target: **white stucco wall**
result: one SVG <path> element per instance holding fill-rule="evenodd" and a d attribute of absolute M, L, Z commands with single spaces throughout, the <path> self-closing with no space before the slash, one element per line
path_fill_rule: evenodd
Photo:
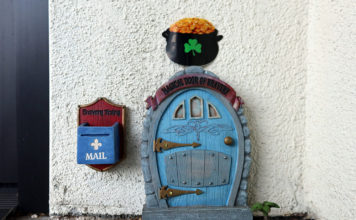
<path fill-rule="evenodd" d="M 50 21 L 50 208 L 51 214 L 85 213 L 94 214 L 140 214 L 144 201 L 143 179 L 140 167 L 139 145 L 145 108 L 144 100 L 172 75 L 183 68 L 171 62 L 165 54 L 165 40 L 160 34 L 172 23 L 183 17 L 203 17 L 211 21 L 225 38 L 220 43 L 220 53 L 214 62 L 205 68 L 215 73 L 223 80 L 230 84 L 244 100 L 252 136 L 253 152 L 253 161 L 252 174 L 249 185 L 250 202 L 269 200 L 279 203 L 283 214 L 304 211 L 302 160 L 304 149 L 306 61 L 307 1 L 243 1 L 227 0 L 223 1 L 191 0 L 158 1 L 154 0 L 138 1 L 51 0 L 49 9 Z M 77 105 L 91 102 L 98 97 L 106 97 L 116 103 L 127 105 L 127 128 L 126 146 L 127 158 L 119 165 L 110 171 L 101 173 L 82 165 L 76 164 L 76 145 Z"/>
<path fill-rule="evenodd" d="M 309 212 L 314 214 L 318 219 L 327 220 L 345 220 L 356 219 L 356 166 L 355 162 L 356 156 L 356 101 L 356 1 L 335 1 L 312 0 L 309 7 L 308 56 L 308 64 L 306 113 L 306 146 L 305 169 L 305 193 L 306 203 L 309 207 Z"/>

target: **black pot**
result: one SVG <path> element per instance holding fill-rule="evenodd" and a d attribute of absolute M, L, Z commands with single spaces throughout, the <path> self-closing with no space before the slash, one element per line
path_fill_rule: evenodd
<path fill-rule="evenodd" d="M 214 32 L 207 34 L 186 34 L 174 32 L 170 32 L 168 28 L 166 31 L 161 34 L 165 37 L 167 42 L 166 51 L 169 58 L 174 62 L 183 65 L 187 66 L 194 65 L 204 65 L 214 60 L 218 53 L 218 42 L 224 37 L 220 35 L 217 35 L 218 31 L 216 29 Z"/>

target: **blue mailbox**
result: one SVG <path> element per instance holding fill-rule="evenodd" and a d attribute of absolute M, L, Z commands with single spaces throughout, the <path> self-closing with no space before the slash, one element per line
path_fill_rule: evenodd
<path fill-rule="evenodd" d="M 119 125 L 117 121 L 113 126 L 98 127 L 94 126 L 90 126 L 86 123 L 81 124 L 78 128 L 77 164 L 114 164 L 119 161 L 119 147 L 120 143 L 119 136 Z"/>

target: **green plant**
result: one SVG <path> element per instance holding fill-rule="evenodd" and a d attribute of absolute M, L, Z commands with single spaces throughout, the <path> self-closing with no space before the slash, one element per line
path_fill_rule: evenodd
<path fill-rule="evenodd" d="M 272 202 L 266 201 L 265 201 L 262 203 L 256 202 L 256 203 L 252 205 L 251 209 L 253 212 L 258 211 L 262 212 L 264 216 L 264 219 L 268 219 L 269 212 L 271 211 L 271 208 L 280 208 L 278 204 Z"/>

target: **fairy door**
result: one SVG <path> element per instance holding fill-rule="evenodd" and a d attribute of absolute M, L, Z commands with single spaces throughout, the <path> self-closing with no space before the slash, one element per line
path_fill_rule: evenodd
<path fill-rule="evenodd" d="M 208 89 L 200 88 L 195 88 L 182 91 L 172 99 L 164 111 L 158 123 L 157 129 L 155 133 L 154 150 L 156 153 L 157 169 L 161 187 L 158 193 L 162 199 L 166 199 L 168 207 L 195 206 L 227 206 L 229 202 L 229 198 L 233 193 L 233 185 L 236 180 L 237 166 L 239 158 L 239 140 L 238 129 L 236 127 L 236 114 L 232 114 L 229 106 L 214 92 Z"/>

